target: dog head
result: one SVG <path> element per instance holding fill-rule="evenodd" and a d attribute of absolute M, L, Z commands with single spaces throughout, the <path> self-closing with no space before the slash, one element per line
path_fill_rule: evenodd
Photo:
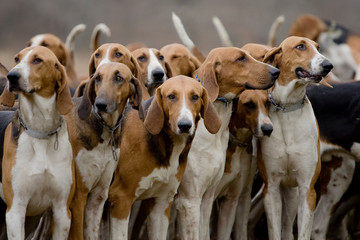
<path fill-rule="evenodd" d="M 246 90 L 240 94 L 236 109 L 233 114 L 232 119 L 232 123 L 238 127 L 236 128 L 249 128 L 254 136 L 257 137 L 270 136 L 271 132 L 272 134 L 273 127 L 272 123 L 269 117 L 269 104 L 268 95 L 266 91 L 262 90 Z"/>
<path fill-rule="evenodd" d="M 169 44 L 165 46 L 160 49 L 160 53 L 164 56 L 165 60 L 169 65 L 171 69 L 172 73 L 173 76 L 182 75 L 188 76 L 191 77 L 193 72 L 200 67 L 201 64 L 199 60 L 190 53 L 190 52 L 184 45 L 175 43 L 173 44 Z"/>
<path fill-rule="evenodd" d="M 100 65 L 85 86 L 84 92 L 78 111 L 79 117 L 84 120 L 90 115 L 92 108 L 94 109 L 109 126 L 113 126 L 121 115 L 128 101 L 135 107 L 139 106 L 142 97 L 141 90 L 139 86 L 139 81 L 133 76 L 131 71 L 125 64 L 112 62 L 108 62 Z"/>
<path fill-rule="evenodd" d="M 279 75 L 279 70 L 272 66 L 256 60 L 246 51 L 239 48 L 231 47 L 214 48 L 208 55 L 204 62 L 199 69 L 194 72 L 194 75 L 198 75 L 199 79 L 203 81 L 204 87 L 208 90 L 211 101 L 215 101 L 218 96 L 227 98 L 228 99 L 232 99 L 239 95 L 245 88 L 252 89 L 266 89 L 272 86 Z"/>
<path fill-rule="evenodd" d="M 280 69 L 280 75 L 277 83 L 280 85 L 285 85 L 297 78 L 297 83 L 319 83 L 331 70 L 334 66 L 323 55 L 318 52 L 318 44 L 308 38 L 291 36 L 285 39 L 279 46 L 274 48 L 267 53 L 263 62 L 267 62 Z"/>
<path fill-rule="evenodd" d="M 100 46 L 97 50 L 93 52 L 92 56 L 90 57 L 89 66 L 89 76 L 95 73 L 96 69 L 102 64 L 109 62 L 116 62 L 125 64 L 131 71 L 133 75 L 137 78 L 139 77 L 139 66 L 137 62 L 128 49 L 124 46 L 120 44 L 116 43 L 108 43 Z"/>
<path fill-rule="evenodd" d="M 206 89 L 199 83 L 193 79 L 185 76 L 176 76 L 163 83 L 156 91 L 156 93 L 147 112 L 144 122 L 146 129 L 153 135 L 159 134 L 165 126 L 177 135 L 184 134 L 194 134 L 200 116 L 203 117 L 205 126 L 210 133 L 216 133 L 220 128 L 221 124 L 221 120 L 217 114 L 208 96 Z"/>
<path fill-rule="evenodd" d="M 147 88 L 150 95 L 153 95 L 156 88 L 159 86 L 169 78 L 172 77 L 172 73 L 169 64 L 165 61 L 164 56 L 162 56 L 158 50 L 154 48 L 141 48 L 133 51 L 132 54 L 137 61 L 139 65 L 140 69 L 140 73 L 141 79 Z"/>
<path fill-rule="evenodd" d="M 64 66 L 59 61 L 52 51 L 46 47 L 38 46 L 26 48 L 19 52 L 15 57 L 16 66 L 6 74 L 9 82 L 8 88 L 11 91 L 17 92 L 24 95 L 36 94 L 44 98 L 49 98 L 56 94 L 57 104 L 58 111 L 62 114 L 67 114 L 71 109 L 73 105 L 69 89 L 67 85 L 67 77 Z"/>
<path fill-rule="evenodd" d="M 266 53 L 272 48 L 266 45 L 253 43 L 247 43 L 249 44 L 245 44 L 241 49 L 246 50 L 251 56 L 257 60 L 262 62 L 266 54 Z"/>

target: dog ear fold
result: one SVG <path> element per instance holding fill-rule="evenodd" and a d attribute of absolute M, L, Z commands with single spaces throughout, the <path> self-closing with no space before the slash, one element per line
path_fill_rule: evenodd
<path fill-rule="evenodd" d="M 95 53 L 94 51 L 90 58 L 89 65 L 89 76 L 93 75 L 94 74 L 96 70 L 95 65 Z"/>
<path fill-rule="evenodd" d="M 151 134 L 156 135 L 160 133 L 164 125 L 164 123 L 165 119 L 162 105 L 161 88 L 160 86 L 156 91 L 154 99 L 153 99 L 149 108 L 146 116 L 144 122 L 145 127 Z"/>
<path fill-rule="evenodd" d="M 129 103 L 131 104 L 133 108 L 138 109 L 138 108 L 140 105 L 142 98 L 142 90 L 140 86 L 140 81 L 134 77 L 132 77 L 132 78 L 130 81 L 130 85 L 132 94 L 131 95 L 129 99 Z"/>
<path fill-rule="evenodd" d="M 282 49 L 280 48 L 282 47 L 275 47 L 271 49 L 265 54 L 263 61 L 265 63 L 267 63 L 273 66 L 276 66 L 277 64 L 275 56 L 278 54 L 280 54 Z"/>
<path fill-rule="evenodd" d="M 58 63 L 55 63 L 55 68 L 60 71 L 60 77 L 57 82 L 58 84 L 57 97 L 56 101 L 57 105 L 57 108 L 60 113 L 60 114 L 65 115 L 70 112 L 73 107 L 73 104 L 69 88 L 67 82 L 68 77 L 67 76 L 64 66 Z"/>
<path fill-rule="evenodd" d="M 167 78 L 169 78 L 173 77 L 173 76 L 170 66 L 166 61 L 165 63 L 165 69 Z"/>
<path fill-rule="evenodd" d="M 221 118 L 220 118 L 215 109 L 212 102 L 211 101 L 208 96 L 207 90 L 204 87 L 203 91 L 202 100 L 203 106 L 202 104 L 201 115 L 204 120 L 204 124 L 206 128 L 210 133 L 214 134 L 218 132 L 221 126 L 222 122 Z"/>
<path fill-rule="evenodd" d="M 85 87 L 87 82 L 88 82 L 88 79 L 84 80 L 82 80 L 76 89 L 74 94 L 73 97 L 75 98 L 83 96 Z"/>
<path fill-rule="evenodd" d="M 6 77 L 9 71 L 8 70 L 4 65 L 0 63 L 0 71 L 5 77 L 6 83 L 4 87 L 3 91 L 0 96 L 0 104 L 9 107 L 13 107 L 15 102 L 15 94 L 9 91 L 9 83 Z"/>
<path fill-rule="evenodd" d="M 198 77 L 202 82 L 205 89 L 206 89 L 211 102 L 213 102 L 217 99 L 219 92 L 219 87 L 217 82 L 216 69 L 215 71 L 216 65 L 216 61 L 207 61 L 209 62 L 205 62 L 194 72 L 194 76 L 198 75 Z"/>
<path fill-rule="evenodd" d="M 78 114 L 80 118 L 80 119 L 84 120 L 90 115 L 92 108 L 93 103 L 95 99 L 95 95 L 94 90 L 95 92 L 94 85 L 94 76 L 92 76 L 85 86 L 80 104 L 78 110 Z"/>

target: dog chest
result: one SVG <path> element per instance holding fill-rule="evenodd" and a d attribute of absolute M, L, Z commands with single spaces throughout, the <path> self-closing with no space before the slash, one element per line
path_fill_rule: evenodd
<path fill-rule="evenodd" d="M 183 150 L 186 144 L 185 138 L 179 143 L 174 145 L 169 161 L 169 166 L 165 167 L 156 168 L 147 176 L 142 177 L 139 183 L 135 194 L 136 198 L 141 199 L 145 199 L 149 197 L 164 196 L 164 194 L 168 194 L 167 198 L 172 199 L 175 194 L 180 183 L 176 176 L 178 172 L 179 162 L 179 157 Z"/>
<path fill-rule="evenodd" d="M 18 146 L 16 154 L 16 161 L 12 171 L 12 185 L 15 196 L 28 202 L 28 215 L 32 215 L 41 213 L 47 208 L 51 206 L 52 202 L 62 199 L 67 199 L 73 181 L 72 176 L 72 150 L 66 128 L 64 126 L 58 134 L 58 148 L 55 149 L 56 136 L 55 135 L 47 139 L 39 139 L 31 137 L 25 133 L 21 134 L 18 141 Z"/>
<path fill-rule="evenodd" d="M 81 175 L 86 186 L 89 190 L 94 189 L 92 188 L 100 182 L 101 185 L 101 180 L 111 178 L 112 175 L 116 167 L 117 161 L 118 159 L 115 161 L 113 153 L 110 145 L 105 141 L 104 143 L 98 144 L 94 149 L 88 150 L 84 148 L 80 150 L 75 159 L 77 167 Z M 119 156 L 120 152 L 120 148 L 116 148 L 116 156 Z"/>

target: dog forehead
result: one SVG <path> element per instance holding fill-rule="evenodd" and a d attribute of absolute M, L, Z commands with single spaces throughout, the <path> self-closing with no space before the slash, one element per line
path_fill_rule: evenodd
<path fill-rule="evenodd" d="M 17 56 L 20 60 L 30 52 L 30 59 L 36 57 L 41 58 L 44 60 L 42 61 L 49 60 L 55 60 L 57 59 L 53 52 L 49 49 L 45 47 L 41 46 L 34 46 L 32 47 L 28 47 L 21 50 L 17 55 Z"/>
<path fill-rule="evenodd" d="M 210 52 L 208 56 L 211 58 L 216 58 L 220 60 L 232 59 L 238 57 L 242 55 L 248 55 L 248 53 L 246 51 L 236 47 L 220 47 L 212 50 Z"/>
<path fill-rule="evenodd" d="M 246 51 L 252 56 L 256 59 L 258 60 L 262 60 L 267 52 L 272 48 L 266 45 L 253 43 L 249 43 L 245 45 L 240 49 L 242 49 Z"/>
<path fill-rule="evenodd" d="M 314 41 L 308 38 L 302 37 L 292 36 L 287 38 L 281 43 L 282 47 L 287 48 L 291 48 L 295 47 L 300 44 L 304 44 L 311 45 L 317 48 L 318 46 L 318 44 Z"/>
<path fill-rule="evenodd" d="M 162 93 L 165 94 L 172 92 L 183 92 L 196 93 L 200 94 L 202 88 L 200 83 L 199 83 L 194 79 L 186 76 L 180 75 L 171 78 L 164 82 L 161 86 Z"/>
<path fill-rule="evenodd" d="M 132 75 L 131 70 L 125 64 L 116 62 L 108 62 L 103 64 L 98 67 L 94 75 L 101 74 L 105 76 L 111 76 L 117 73 L 118 73 L 125 79 L 130 79 Z"/>

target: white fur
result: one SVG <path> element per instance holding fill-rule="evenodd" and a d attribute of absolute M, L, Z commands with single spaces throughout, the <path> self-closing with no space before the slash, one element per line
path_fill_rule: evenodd
<path fill-rule="evenodd" d="M 172 20 L 175 28 L 177 32 L 179 37 L 186 47 L 191 50 L 191 49 L 195 46 L 193 42 L 188 35 L 184 27 L 180 18 L 173 12 L 172 13 Z"/>
<path fill-rule="evenodd" d="M 189 134 L 192 135 L 194 134 L 195 128 L 195 124 L 193 120 L 193 116 L 192 113 L 188 107 L 187 107 L 185 99 L 186 99 L 185 93 L 183 93 L 183 99 L 182 106 L 181 108 L 179 117 L 177 123 L 178 121 L 178 123 L 182 121 L 186 122 L 190 122 L 191 123 L 191 127 L 189 130 Z M 177 126 L 177 134 L 180 134 L 180 130 Z"/>
<path fill-rule="evenodd" d="M 209 239 L 209 227 L 210 215 L 215 195 L 216 188 L 222 176 L 224 171 L 226 151 L 228 143 L 229 135 L 228 125 L 230 120 L 232 108 L 232 103 L 226 105 L 219 101 L 215 101 L 214 106 L 222 120 L 222 124 L 220 130 L 215 134 L 210 134 L 205 127 L 202 119 L 199 121 L 188 157 L 188 163 L 181 183 L 179 189 L 179 195 L 175 202 L 178 213 L 181 235 L 181 239 Z"/>
<path fill-rule="evenodd" d="M 40 46 L 41 42 L 44 40 L 45 35 L 43 34 L 39 34 L 37 35 L 32 39 L 32 43 L 30 47 L 36 46 Z"/>
<path fill-rule="evenodd" d="M 106 55 L 105 56 L 101 61 L 98 66 L 99 68 L 102 64 L 107 63 L 111 63 L 112 61 L 110 59 L 110 55 L 111 47 L 109 47 L 106 52 Z"/>
<path fill-rule="evenodd" d="M 70 218 L 67 211 L 67 204 L 71 186 L 73 182 L 72 175 L 72 150 L 68 135 L 66 122 L 62 121 L 62 126 L 58 134 L 58 149 L 55 149 L 56 134 L 52 135 L 49 139 L 41 139 L 33 138 L 23 131 L 18 140 L 18 147 L 16 153 L 16 162 L 12 169 L 12 186 L 14 195 L 12 205 L 6 214 L 7 228 L 9 239 L 24 239 L 24 223 L 25 215 L 36 215 L 44 212 L 47 208 L 51 207 L 53 211 L 55 222 L 54 226 L 53 239 L 66 239 L 70 226 Z M 43 132 L 54 124 L 54 111 L 56 111 L 56 104 L 55 95 L 48 99 L 39 96 L 34 94 L 33 101 L 29 101 L 20 94 L 19 96 L 20 104 L 20 114 L 26 121 L 27 126 L 33 129 L 41 130 L 41 122 Z"/>
<path fill-rule="evenodd" d="M 166 76 L 165 71 L 162 66 L 158 59 L 155 55 L 152 49 L 148 49 L 150 58 L 149 60 L 149 64 L 147 68 L 147 76 L 148 84 L 150 84 L 154 81 L 152 76 L 152 72 L 155 71 L 162 71 L 164 74 L 163 81 L 167 80 L 166 79 Z"/>
<path fill-rule="evenodd" d="M 21 75 L 21 79 L 22 77 L 24 81 L 20 81 L 20 79 L 19 78 L 19 83 L 24 85 L 20 85 L 20 87 L 23 87 L 25 91 L 26 90 L 28 89 L 29 84 L 30 66 L 29 67 L 30 56 L 33 50 L 30 50 L 24 57 L 21 61 L 21 62 L 16 65 L 12 70 L 19 72 Z"/>
<path fill-rule="evenodd" d="M 169 166 L 154 169 L 152 173 L 147 176 L 142 178 L 139 183 L 139 187 L 136 189 L 135 196 L 136 200 L 142 200 L 150 198 L 155 198 L 155 204 L 149 216 L 148 226 L 149 236 L 150 239 L 166 239 L 168 222 L 167 216 L 165 215 L 165 211 L 173 200 L 180 183 L 176 177 L 179 165 L 179 157 L 185 146 L 187 137 L 185 136 L 178 136 L 175 140 L 173 149 L 169 161 Z M 112 229 L 111 230 L 112 239 L 128 239 L 128 229 L 129 217 L 125 220 L 119 220 L 112 217 L 111 222 Z"/>
<path fill-rule="evenodd" d="M 110 133 L 104 129 L 102 136 L 104 142 L 98 145 L 93 149 L 89 151 L 85 149 L 81 150 L 76 157 L 75 161 L 85 184 L 89 192 L 85 209 L 84 220 L 84 235 L 85 239 L 95 239 L 99 237 L 99 232 L 102 213 L 104 204 L 108 197 L 108 191 L 115 168 L 116 168 L 117 162 L 113 157 L 112 149 L 110 143 Z M 120 152 L 120 148 L 116 148 L 116 155 L 119 156 Z"/>
<path fill-rule="evenodd" d="M 349 157 L 343 157 L 342 161 L 341 166 L 335 169 L 331 169 L 330 177 L 330 181 L 326 187 L 326 193 L 319 196 L 320 197 L 314 215 L 314 223 L 312 229 L 311 239 L 318 240 L 325 240 L 328 227 L 333 210 L 335 206 L 343 195 L 351 183 L 355 168 L 355 162 L 353 158 Z"/>

